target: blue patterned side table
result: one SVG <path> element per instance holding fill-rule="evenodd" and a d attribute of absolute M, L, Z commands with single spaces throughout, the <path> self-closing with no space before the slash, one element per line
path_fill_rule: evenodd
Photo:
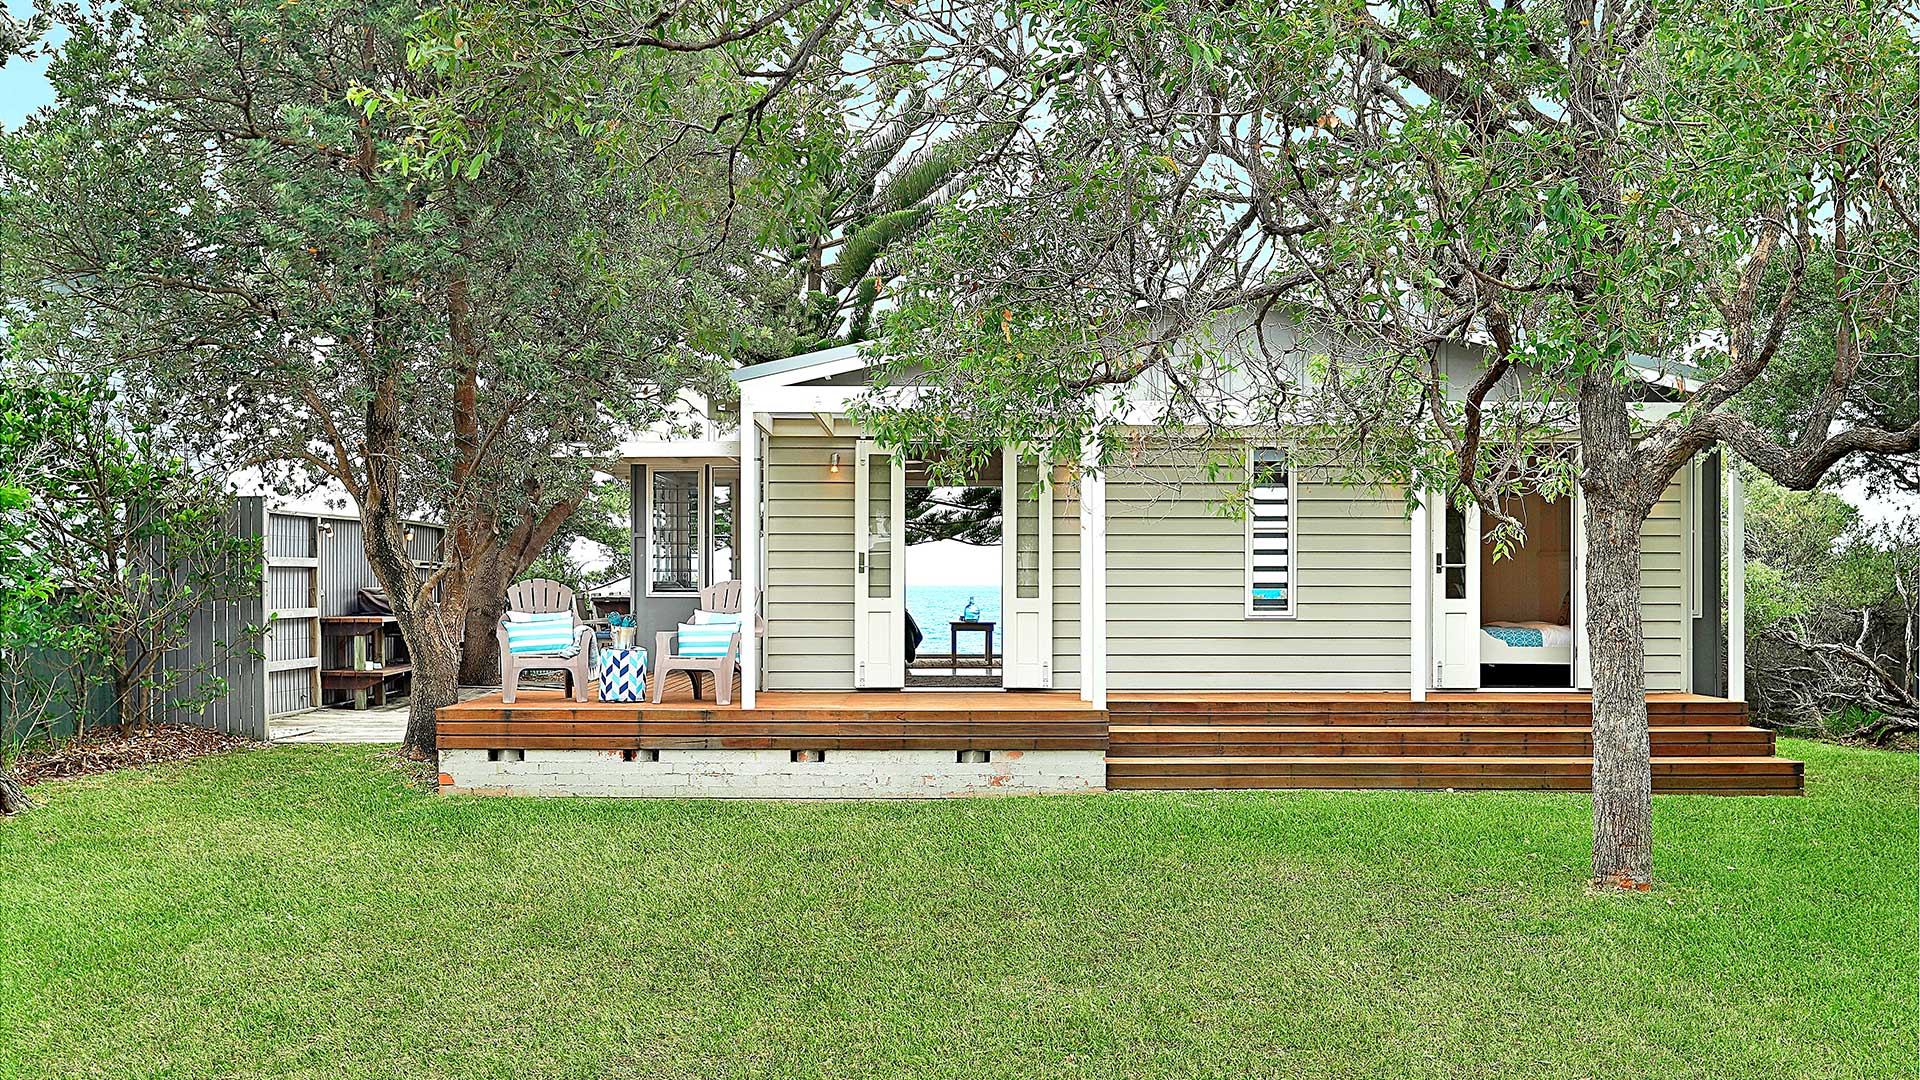
<path fill-rule="evenodd" d="M 600 700 L 607 702 L 638 703 L 646 700 L 645 677 L 648 651 L 640 647 L 604 648 L 598 651 L 597 670 Z"/>

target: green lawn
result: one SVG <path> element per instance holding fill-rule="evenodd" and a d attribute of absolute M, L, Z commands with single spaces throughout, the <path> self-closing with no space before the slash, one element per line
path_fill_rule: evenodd
<path fill-rule="evenodd" d="M 0 826 L 0 1074 L 9 1077 L 867 1077 L 1878 1077 L 1913 1076 L 1916 1065 L 1916 762 L 1912 756 L 1784 742 L 1782 752 L 1808 761 L 1806 799 L 1658 797 L 1658 889 L 1646 897 L 1592 897 L 1584 891 L 1587 801 L 1567 795 L 1362 793 L 1157 794 L 907 803 L 783 804 L 444 798 L 413 789 L 379 749 L 286 747 L 38 788 L 44 807 Z"/>

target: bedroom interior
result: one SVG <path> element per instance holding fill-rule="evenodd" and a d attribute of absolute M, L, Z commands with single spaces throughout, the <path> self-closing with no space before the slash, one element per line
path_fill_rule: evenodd
<path fill-rule="evenodd" d="M 1565 689 L 1573 684 L 1572 589 L 1573 585 L 1572 500 L 1550 500 L 1537 494 L 1528 494 L 1514 502 L 1514 511 L 1526 527 L 1526 543 L 1509 557 L 1495 560 L 1492 544 L 1483 541 L 1481 584 L 1481 683 L 1484 687 Z"/>

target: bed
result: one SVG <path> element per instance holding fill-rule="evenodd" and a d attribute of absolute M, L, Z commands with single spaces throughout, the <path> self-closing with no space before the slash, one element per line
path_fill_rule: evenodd
<path fill-rule="evenodd" d="M 1540 621 L 1521 622 L 1494 622 L 1482 626 L 1480 657 L 1481 664 L 1515 664 L 1570 665 L 1572 661 L 1573 632 L 1570 626 Z"/>

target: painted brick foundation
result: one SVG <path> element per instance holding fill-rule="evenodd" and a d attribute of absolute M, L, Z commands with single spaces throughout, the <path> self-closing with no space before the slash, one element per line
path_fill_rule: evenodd
<path fill-rule="evenodd" d="M 835 798 L 921 798 L 977 795 L 1094 792 L 1105 789 L 1105 753 L 1094 750 L 995 751 L 986 763 L 961 763 L 953 750 L 831 750 L 818 762 L 795 762 L 788 750 L 659 750 L 658 761 L 624 760 L 620 751 L 527 749 L 523 761 L 491 760 L 486 749 L 450 749 L 441 751 L 441 790 L 454 793 L 636 797 Z"/>

